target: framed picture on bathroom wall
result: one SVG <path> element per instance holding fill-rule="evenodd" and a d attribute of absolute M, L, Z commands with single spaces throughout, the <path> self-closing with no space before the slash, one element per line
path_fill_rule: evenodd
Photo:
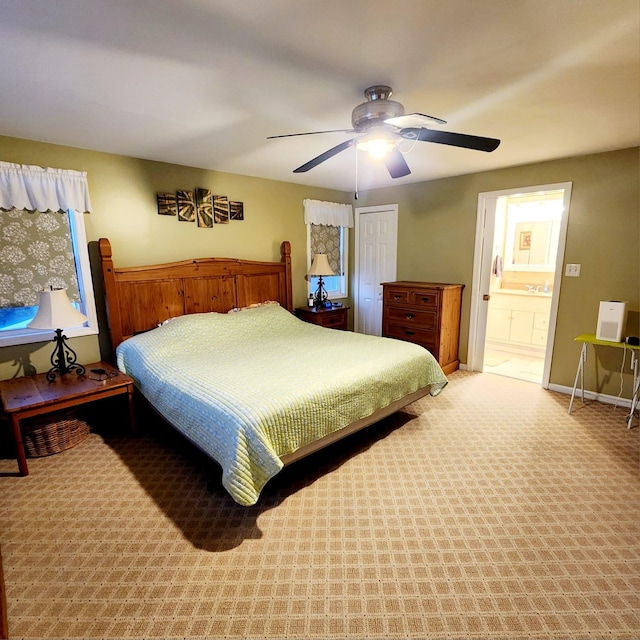
<path fill-rule="evenodd" d="M 519 238 L 519 250 L 527 250 L 531 249 L 531 245 L 532 231 L 521 231 Z"/>

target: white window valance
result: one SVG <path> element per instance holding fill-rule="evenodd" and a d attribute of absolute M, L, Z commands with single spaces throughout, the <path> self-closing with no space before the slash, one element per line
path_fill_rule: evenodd
<path fill-rule="evenodd" d="M 65 211 L 69 209 L 84 213 L 91 211 L 86 172 L 48 168 L 4 162 L 0 162 L 0 208 L 7 210 L 13 209 L 37 211 Z"/>
<path fill-rule="evenodd" d="M 303 201 L 304 207 L 304 220 L 305 224 L 323 225 L 341 227 L 354 227 L 353 209 L 351 205 L 306 199 Z"/>

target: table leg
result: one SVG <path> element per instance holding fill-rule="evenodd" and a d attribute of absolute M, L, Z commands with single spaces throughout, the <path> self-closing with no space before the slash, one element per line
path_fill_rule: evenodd
<path fill-rule="evenodd" d="M 632 350 L 633 387 L 633 391 L 632 391 L 630 412 L 627 421 L 627 428 L 631 430 L 635 410 L 638 406 L 639 401 L 640 383 L 640 377 L 638 374 L 638 358 Z"/>
<path fill-rule="evenodd" d="M 4 639 L 9 638 L 7 611 L 7 606 L 6 591 L 4 579 L 1 550 L 0 552 L 0 638 Z"/>
<path fill-rule="evenodd" d="M 11 423 L 16 451 L 16 456 L 20 473 L 23 477 L 29 475 L 28 467 L 26 458 L 18 416 L 15 414 L 11 414 Z"/>
<path fill-rule="evenodd" d="M 577 370 L 569 406 L 568 413 L 571 414 L 575 395 L 578 383 L 579 377 L 581 381 L 581 395 L 583 405 L 584 403 L 584 367 L 586 360 L 587 352 L 586 354 L 587 344 L 585 341 L 582 346 Z"/>
<path fill-rule="evenodd" d="M 129 421 L 132 434 L 136 434 L 137 430 L 135 416 L 134 396 L 134 392 L 133 385 L 129 385 L 127 391 L 128 403 Z"/>

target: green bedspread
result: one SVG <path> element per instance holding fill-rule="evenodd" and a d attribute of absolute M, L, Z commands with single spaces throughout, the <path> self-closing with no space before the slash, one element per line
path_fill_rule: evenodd
<path fill-rule="evenodd" d="M 144 396 L 164 418 L 222 466 L 223 484 L 234 500 L 243 505 L 255 504 L 263 487 L 283 467 L 280 456 L 294 451 L 303 445 L 369 415 L 419 388 L 431 385 L 431 394 L 436 395 L 448 382 L 431 353 L 421 347 L 407 342 L 324 328 L 303 322 L 275 303 L 226 314 L 204 313 L 179 317 L 156 329 L 129 339 L 117 347 L 118 367 L 131 376 Z"/>

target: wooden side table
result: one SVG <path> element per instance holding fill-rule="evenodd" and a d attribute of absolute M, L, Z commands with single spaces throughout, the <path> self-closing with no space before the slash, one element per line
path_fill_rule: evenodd
<path fill-rule="evenodd" d="M 295 315 L 303 321 L 329 328 L 344 330 L 348 330 L 348 313 L 349 307 L 341 306 L 343 307 L 333 307 L 329 309 L 325 308 L 303 307 L 299 307 L 295 309 Z"/>
<path fill-rule="evenodd" d="M 29 474 L 20 426 L 20 420 L 76 406 L 127 393 L 130 428 L 135 432 L 135 421 L 133 399 L 133 380 L 105 361 L 86 365 L 86 374 L 82 376 L 72 373 L 57 377 L 53 382 L 46 381 L 46 373 L 0 381 L 0 399 L 3 411 L 10 419 L 16 450 L 16 456 L 21 476 L 25 476 Z"/>

